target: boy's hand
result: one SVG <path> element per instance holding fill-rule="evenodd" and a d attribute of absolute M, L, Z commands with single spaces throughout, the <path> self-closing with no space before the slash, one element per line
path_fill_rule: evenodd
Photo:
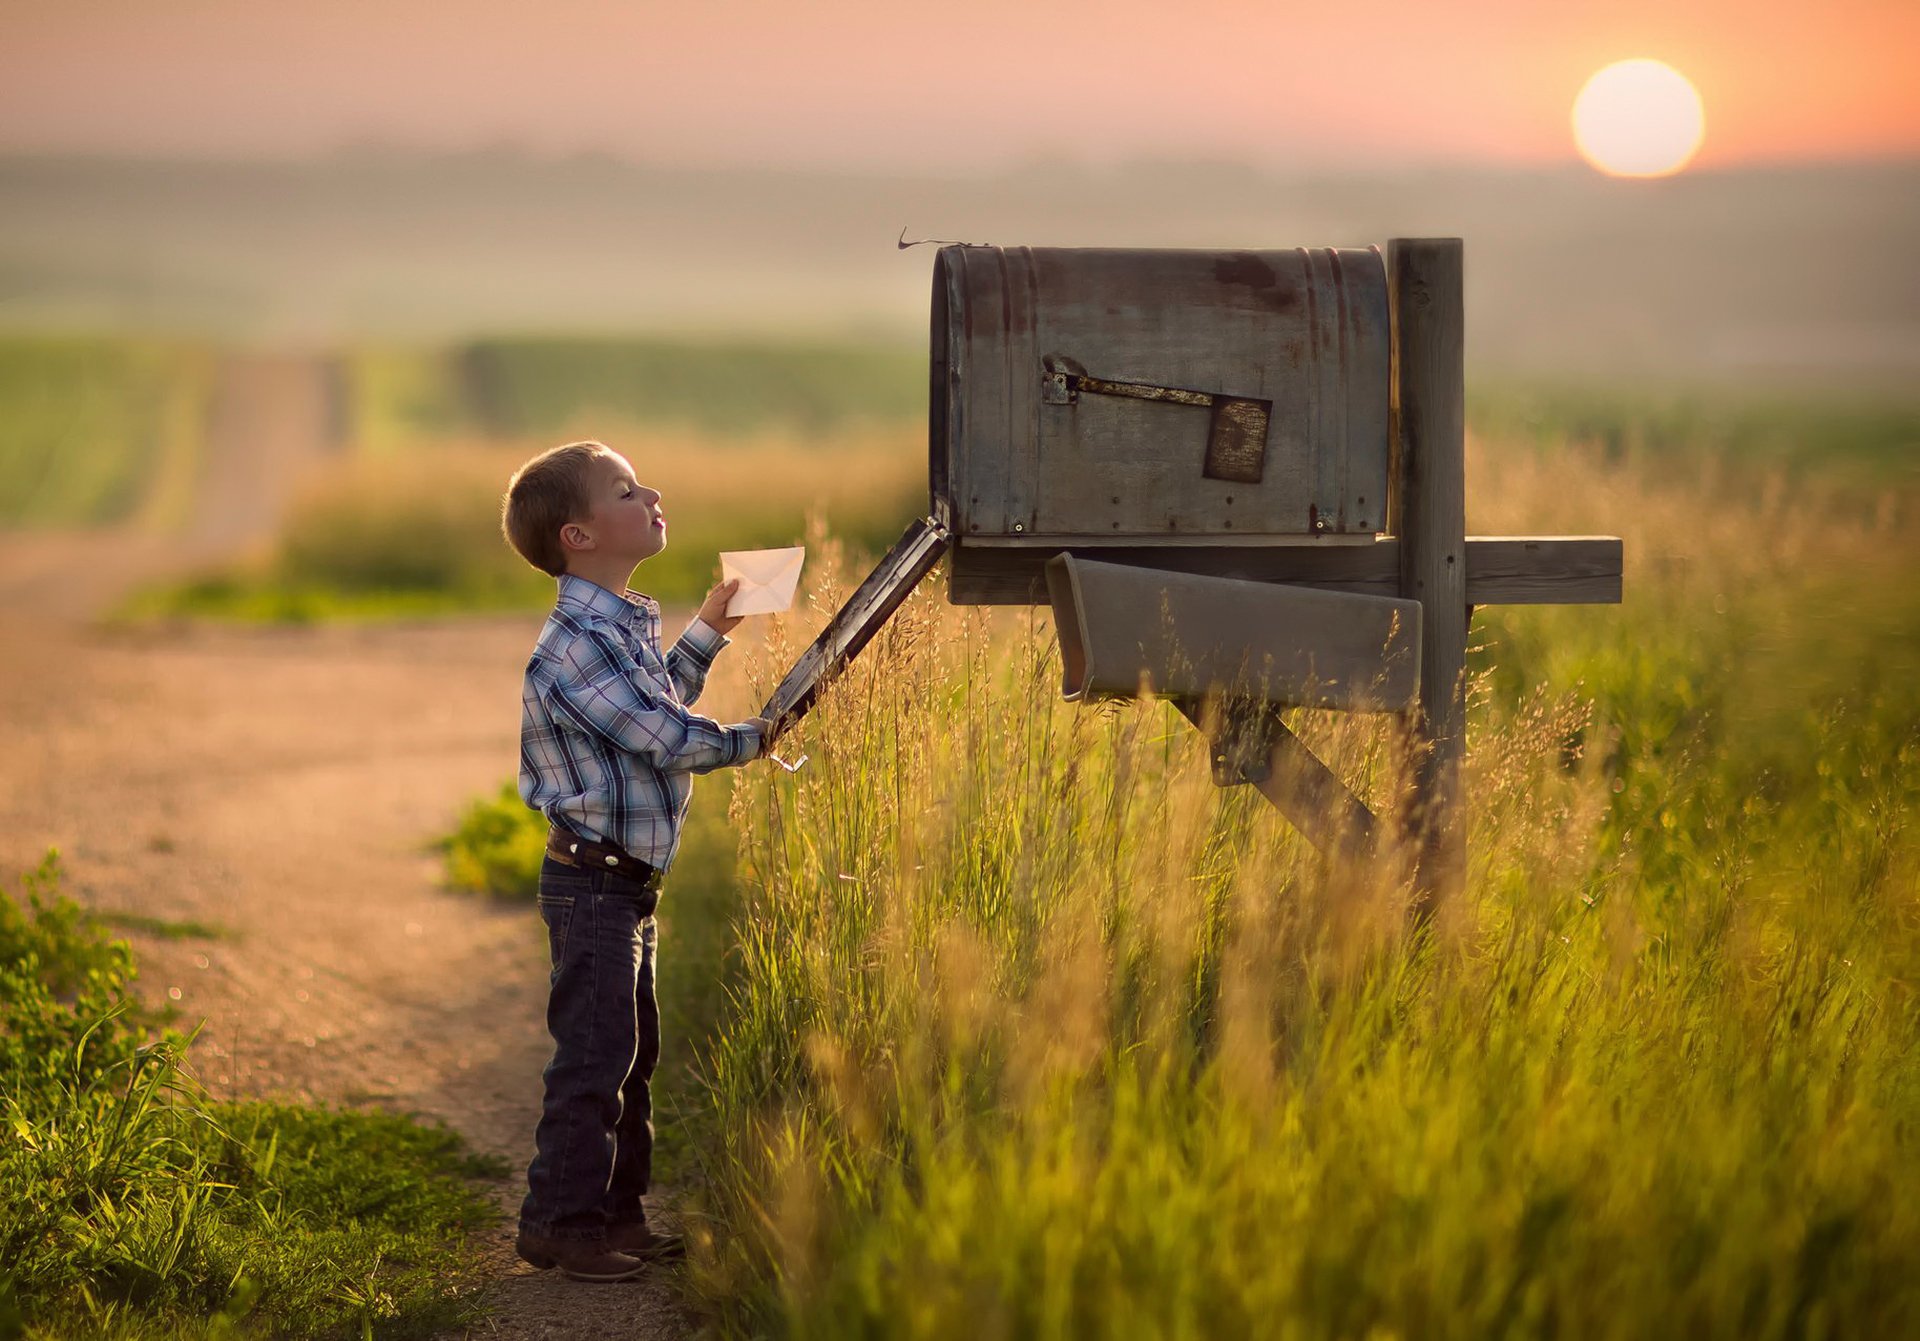
<path fill-rule="evenodd" d="M 758 728 L 760 740 L 760 746 L 759 753 L 754 757 L 763 758 L 770 754 L 773 730 L 773 723 L 770 719 L 761 717 L 754 717 L 746 720 L 744 724 Z"/>
<path fill-rule="evenodd" d="M 697 613 L 697 617 L 724 635 L 729 633 L 741 622 L 742 616 L 727 616 L 725 611 L 739 584 L 738 579 L 732 579 L 716 585 L 709 591 Z"/>

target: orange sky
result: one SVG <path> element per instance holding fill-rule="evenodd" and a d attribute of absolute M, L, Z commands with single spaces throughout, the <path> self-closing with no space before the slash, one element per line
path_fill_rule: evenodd
<path fill-rule="evenodd" d="M 601 150 L 654 162 L 940 169 L 1155 156 L 1239 159 L 1270 167 L 1485 159 L 1523 164 L 1574 160 L 1567 111 L 1585 76 L 1612 59 L 1652 55 L 1687 72 L 1704 96 L 1708 127 L 1699 165 L 1920 153 L 1920 3 L 1915 0 L 1627 0 L 1305 3 L 1186 0 L 920 5 L 904 0 L 684 0 L 674 4 L 527 0 L 0 0 L 0 149 L 280 155 L 372 142 L 451 148 L 508 142 L 546 151 Z"/>

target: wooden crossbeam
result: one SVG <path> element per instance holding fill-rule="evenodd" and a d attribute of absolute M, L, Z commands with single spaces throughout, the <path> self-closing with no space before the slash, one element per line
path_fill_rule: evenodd
<path fill-rule="evenodd" d="M 951 556 L 950 599 L 955 604 L 1046 604 L 1049 598 L 1044 572 L 1046 561 L 1062 551 L 1097 561 L 1385 596 L 1401 595 L 1401 543 L 1393 536 L 1355 543 L 1306 540 L 1279 543 L 1112 545 L 1033 537 L 1015 545 L 960 539 Z M 1466 538 L 1466 604 L 1616 604 L 1622 599 L 1622 542 L 1618 537 L 1484 536 Z"/>

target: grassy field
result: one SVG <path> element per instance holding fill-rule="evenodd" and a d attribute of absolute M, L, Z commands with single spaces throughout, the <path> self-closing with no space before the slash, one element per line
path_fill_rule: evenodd
<path fill-rule="evenodd" d="M 678 920 L 661 979 L 674 1053 L 700 1062 L 662 1078 L 663 1137 L 705 1211 L 690 1287 L 724 1334 L 797 1336 L 1876 1336 L 1920 1333 L 1919 1214 L 1903 1190 L 1920 1183 L 1920 749 L 1920 413 L 1907 408 L 1506 388 L 1474 395 L 1470 530 L 1619 533 L 1627 539 L 1627 603 L 1618 608 L 1494 608 L 1475 616 L 1468 777 L 1474 827 L 1469 888 L 1418 935 L 1399 861 L 1331 868 L 1250 795 L 1211 787 L 1202 740 L 1163 705 L 1063 706 L 1048 616 L 950 609 L 930 582 L 789 744 L 814 760 L 798 778 L 758 768 L 706 783 L 663 916 Z M 674 543 L 636 579 L 667 601 L 691 601 L 711 580 L 714 549 L 810 538 L 809 594 L 802 612 L 728 658 L 733 697 L 752 704 L 861 569 L 838 549 L 877 550 L 925 496 L 918 427 L 834 398 L 753 400 L 780 380 L 754 358 L 716 355 L 697 377 L 660 355 L 684 395 L 648 423 L 621 417 L 632 351 L 556 372 L 550 342 L 366 357 L 352 454 L 296 505 L 272 554 L 138 604 L 139 612 L 293 619 L 538 607 L 552 587 L 506 552 L 495 512 L 507 472 L 533 450 L 584 430 L 609 438 L 665 495 Z M 481 801 L 447 853 L 457 879 L 512 895 L 531 879 L 533 819 L 510 794 Z M 1390 724 L 1304 714 L 1295 725 L 1378 806 L 1399 795 Z M 505 400 L 476 411 L 474 369 L 510 366 Z"/>
<path fill-rule="evenodd" d="M 366 347 L 337 358 L 344 453 L 311 474 L 272 546 L 181 582 L 136 592 L 118 613 L 129 620 L 184 616 L 277 621 L 394 618 L 544 606 L 552 599 L 552 583 L 512 555 L 499 534 L 499 499 L 512 470 L 538 450 L 572 438 L 597 436 L 629 455 L 643 479 L 664 492 L 674 540 L 640 578 L 653 595 L 672 604 L 696 601 L 717 577 L 716 551 L 792 544 L 822 524 L 862 545 L 885 546 L 924 505 L 923 368 L 915 356 L 879 346 L 684 345 L 662 340 L 494 340 L 446 349 Z M 127 463 L 103 457 L 100 469 L 124 472 Z"/>
<path fill-rule="evenodd" d="M 777 435 L 810 440 L 921 418 L 925 411 L 925 359 L 917 350 L 844 343 L 691 342 L 670 337 L 590 338 L 494 338 L 451 347 L 371 346 L 350 350 L 344 358 L 351 438 L 377 455 L 452 435 L 509 439 L 597 436 L 617 427 L 729 439 Z"/>
<path fill-rule="evenodd" d="M 553 603 L 554 580 L 531 568 L 510 549 L 500 531 L 500 501 L 514 468 L 550 443 L 488 441 L 421 444 L 395 456 L 349 458 L 321 476 L 293 502 L 273 548 L 184 583 L 135 593 L 119 612 L 126 619 L 191 616 L 268 620 L 373 619 L 508 609 L 541 609 Z M 867 547 L 885 547 L 925 502 L 924 455 L 904 429 L 850 433 L 830 444 L 783 439 L 726 440 L 709 436 L 636 430 L 603 438 L 630 458 L 641 480 L 661 491 L 671 536 L 666 550 L 641 568 L 634 582 L 668 604 L 693 604 L 718 580 L 718 550 L 793 545 L 824 526 Z"/>
<path fill-rule="evenodd" d="M 796 779 L 761 768 L 738 773 L 724 823 L 710 787 L 695 804 L 699 832 L 738 835 L 732 932 L 714 933 L 726 851 L 713 843 L 692 877 L 704 896 L 672 909 L 713 959 L 672 988 L 700 1073 L 667 1078 L 708 1215 L 692 1288 L 725 1334 L 798 1336 L 1893 1336 L 1920 1329 L 1919 1214 L 1900 1190 L 1920 1180 L 1920 834 L 1920 497 L 1897 454 L 1860 453 L 1856 419 L 1832 424 L 1840 470 L 1820 472 L 1822 418 L 1806 414 L 1808 439 L 1741 458 L 1717 432 L 1686 439 L 1617 409 L 1618 443 L 1584 417 L 1555 426 L 1538 401 L 1472 445 L 1472 530 L 1618 532 L 1627 539 L 1627 601 L 1622 607 L 1484 609 L 1475 619 L 1468 781 L 1473 819 L 1470 887 L 1422 933 L 1409 932 L 1401 863 L 1331 868 L 1251 795 L 1212 788 L 1201 739 L 1164 705 L 1064 706 L 1048 616 L 950 609 L 931 581 L 789 744 L 814 760 Z M 1396 742 L 1386 723 L 1303 713 L 1295 726 L 1380 806 L 1397 795 Z M 804 619 L 749 656 L 750 703 L 807 634 Z M 858 571 L 819 563 L 810 610 L 829 610 Z M 718 981 L 728 986 L 719 1018 L 676 994 Z"/>
<path fill-rule="evenodd" d="M 688 342 L 673 339 L 525 337 L 440 346 L 358 346 L 327 355 L 332 419 L 318 430 L 362 468 L 474 446 L 535 450 L 570 437 L 635 435 L 647 442 L 753 449 L 769 442 L 824 446 L 868 442 L 924 415 L 924 359 L 914 350 L 863 343 Z M 0 335 L 0 527 L 63 527 L 128 523 L 165 531 L 187 520 L 206 465 L 223 350 L 207 343 L 126 337 L 66 337 Z M 276 605 L 268 593 L 233 596 L 237 573 L 196 593 L 201 606 L 248 614 L 350 612 L 364 586 L 302 587 Z M 432 609 L 436 602 L 411 586 L 395 605 Z M 454 591 L 451 604 L 493 599 L 484 591 Z"/>
<path fill-rule="evenodd" d="M 1201 740 L 1161 704 L 1083 710 L 1061 704 L 1049 620 L 956 613 L 925 591 L 792 744 L 815 761 L 798 779 L 751 769 L 737 783 L 731 817 L 743 832 L 739 986 L 708 1054 L 713 1239 L 699 1286 L 729 1331 L 804 1336 L 1900 1336 L 1920 1327 L 1920 1212 L 1900 1193 L 1920 1171 L 1920 616 L 1915 494 L 1893 482 L 1855 492 L 1713 456 L 1613 464 L 1599 451 L 1482 441 L 1472 460 L 1476 530 L 1616 530 L 1627 537 L 1628 603 L 1617 609 L 1495 609 L 1476 620 L 1469 783 L 1473 813 L 1471 886 L 1423 935 L 1408 932 L 1399 863 L 1330 869 L 1252 796 L 1213 789 Z M 1383 724 L 1310 716 L 1298 725 L 1381 805 L 1394 797 L 1393 742 Z"/>
<path fill-rule="evenodd" d="M 92 525 L 123 522 L 166 528 L 179 524 L 191 503 L 202 452 L 207 407 L 213 385 L 214 353 L 204 346 L 152 340 L 0 336 L 0 527 Z"/>
<path fill-rule="evenodd" d="M 56 855 L 24 877 L 19 898 L 0 890 L 0 1193 L 9 1209 L 0 1220 L 0 1336 L 138 1338 L 272 1336 L 424 1336 L 471 1319 L 479 1280 L 468 1236 L 495 1214 L 479 1178 L 499 1178 L 504 1170 L 467 1154 L 453 1133 L 383 1113 L 209 1099 L 186 1068 L 187 1037 L 143 1010 L 130 989 L 136 970 L 129 947 L 62 893 Z"/>

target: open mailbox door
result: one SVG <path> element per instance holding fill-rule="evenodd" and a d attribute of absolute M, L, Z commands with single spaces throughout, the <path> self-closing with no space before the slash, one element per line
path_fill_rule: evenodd
<path fill-rule="evenodd" d="M 758 714 L 774 723 L 773 738 L 777 739 L 809 710 L 823 688 L 851 662 L 945 554 L 951 538 L 946 528 L 930 518 L 914 521 L 786 674 Z"/>

